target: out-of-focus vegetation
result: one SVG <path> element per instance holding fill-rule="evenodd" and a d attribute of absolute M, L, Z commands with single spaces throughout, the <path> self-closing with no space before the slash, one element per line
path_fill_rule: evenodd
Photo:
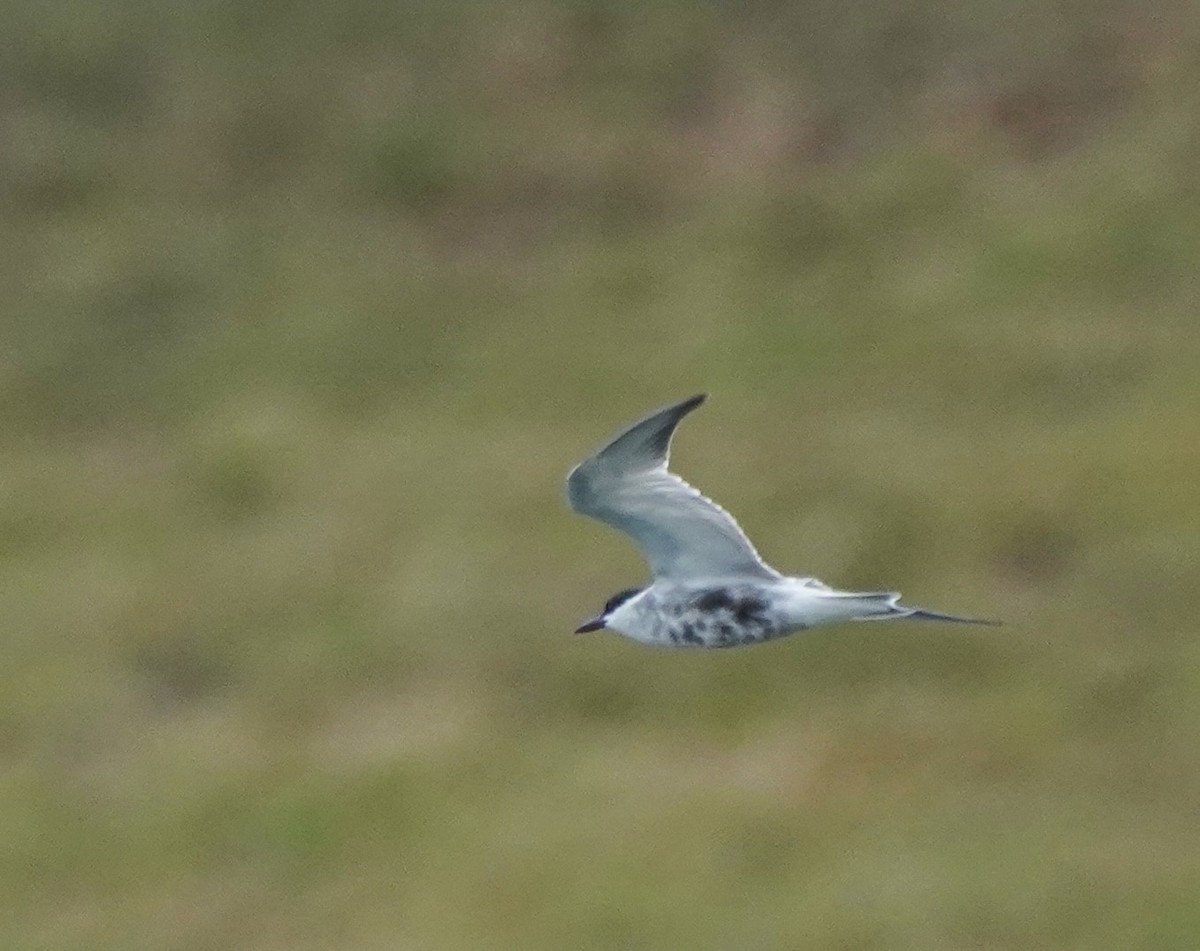
<path fill-rule="evenodd" d="M 966 949 L 1194 949 L 1200 941 L 1200 340 L 1199 17 L 1193 4 L 1158 2 L 963 4 L 523 2 L 362 3 L 7 0 L 0 49 L 0 284 L 4 296 L 0 371 L 0 757 L 1 945 L 14 949 Z M 768 559 L 844 586 L 897 586 L 916 603 L 1007 619 L 999 632 L 912 625 L 835 628 L 741 652 L 658 654 L 614 637 L 570 638 L 574 623 L 644 571 L 629 543 L 565 511 L 559 481 L 570 464 L 633 415 L 701 388 L 715 395 L 678 440 L 676 466 L 737 513 Z"/>

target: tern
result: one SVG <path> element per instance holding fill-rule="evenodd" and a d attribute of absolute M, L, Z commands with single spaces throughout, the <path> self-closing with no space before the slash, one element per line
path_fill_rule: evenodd
<path fill-rule="evenodd" d="M 609 629 L 646 645 L 681 648 L 727 648 L 764 642 L 818 626 L 848 621 L 914 620 L 993 625 L 996 621 L 952 615 L 900 603 L 900 593 L 888 591 L 854 592 L 837 590 L 813 577 L 787 577 L 765 563 L 731 514 L 667 469 L 672 438 L 681 420 L 706 400 L 704 393 L 659 410 L 629 426 L 569 472 L 566 483 L 567 499 L 573 511 L 598 520 L 630 536 L 645 556 L 653 577 L 649 586 L 627 588 L 610 597 L 600 613 L 577 628 L 576 634 Z"/>

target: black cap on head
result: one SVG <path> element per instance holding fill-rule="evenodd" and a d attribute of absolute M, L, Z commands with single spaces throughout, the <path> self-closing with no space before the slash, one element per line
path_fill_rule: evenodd
<path fill-rule="evenodd" d="M 619 592 L 608 599 L 601 614 L 594 618 L 587 621 L 578 627 L 574 633 L 578 634 L 600 630 L 606 627 L 606 622 L 609 615 L 627 601 L 641 592 L 643 588 L 628 588 Z"/>
<path fill-rule="evenodd" d="M 609 615 L 624 603 L 643 591 L 643 588 L 627 588 L 610 597 L 606 603 L 604 609 L 604 615 Z"/>

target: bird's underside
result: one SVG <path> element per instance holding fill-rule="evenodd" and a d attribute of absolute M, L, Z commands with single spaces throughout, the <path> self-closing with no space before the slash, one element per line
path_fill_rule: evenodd
<path fill-rule="evenodd" d="M 566 497 L 574 511 L 598 520 L 629 535 L 645 555 L 654 579 L 647 588 L 625 590 L 610 600 L 601 615 L 581 626 L 579 632 L 609 627 L 645 643 L 681 647 L 727 647 L 762 642 L 814 626 L 851 620 L 921 620 L 981 624 L 997 623 L 902 605 L 896 592 L 846 592 L 836 590 L 812 577 L 787 578 L 765 563 L 730 513 L 667 469 L 671 442 L 679 422 L 705 400 L 701 394 L 667 407 L 629 426 L 569 472 Z"/>

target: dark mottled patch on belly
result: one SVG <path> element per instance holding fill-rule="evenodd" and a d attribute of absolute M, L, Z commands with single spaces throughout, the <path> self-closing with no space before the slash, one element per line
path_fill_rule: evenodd
<path fill-rule="evenodd" d="M 734 616 L 739 623 L 746 624 L 765 620 L 764 613 L 769 605 L 765 600 L 753 595 L 748 595 L 738 599 L 734 602 L 733 609 Z"/>
<path fill-rule="evenodd" d="M 701 611 L 712 612 L 723 609 L 734 610 L 734 600 L 728 589 L 717 588 L 705 592 L 696 599 L 695 607 Z"/>
<path fill-rule="evenodd" d="M 684 623 L 680 631 L 680 637 L 684 643 L 695 645 L 704 645 L 704 640 L 697 631 L 694 625 L 690 623 Z"/>
<path fill-rule="evenodd" d="M 784 633 L 774 629 L 770 614 L 770 601 L 759 591 L 750 585 L 732 585 L 701 590 L 691 598 L 684 612 L 685 627 L 675 626 L 683 643 L 720 648 L 759 642 Z M 684 627 L 691 628 L 690 635 L 686 633 Z"/>
<path fill-rule="evenodd" d="M 694 602 L 695 608 L 703 612 L 714 613 L 718 611 L 728 611 L 738 623 L 744 624 L 762 621 L 769 604 L 766 600 L 754 594 L 736 594 L 730 590 L 722 587 L 703 592 Z"/>

